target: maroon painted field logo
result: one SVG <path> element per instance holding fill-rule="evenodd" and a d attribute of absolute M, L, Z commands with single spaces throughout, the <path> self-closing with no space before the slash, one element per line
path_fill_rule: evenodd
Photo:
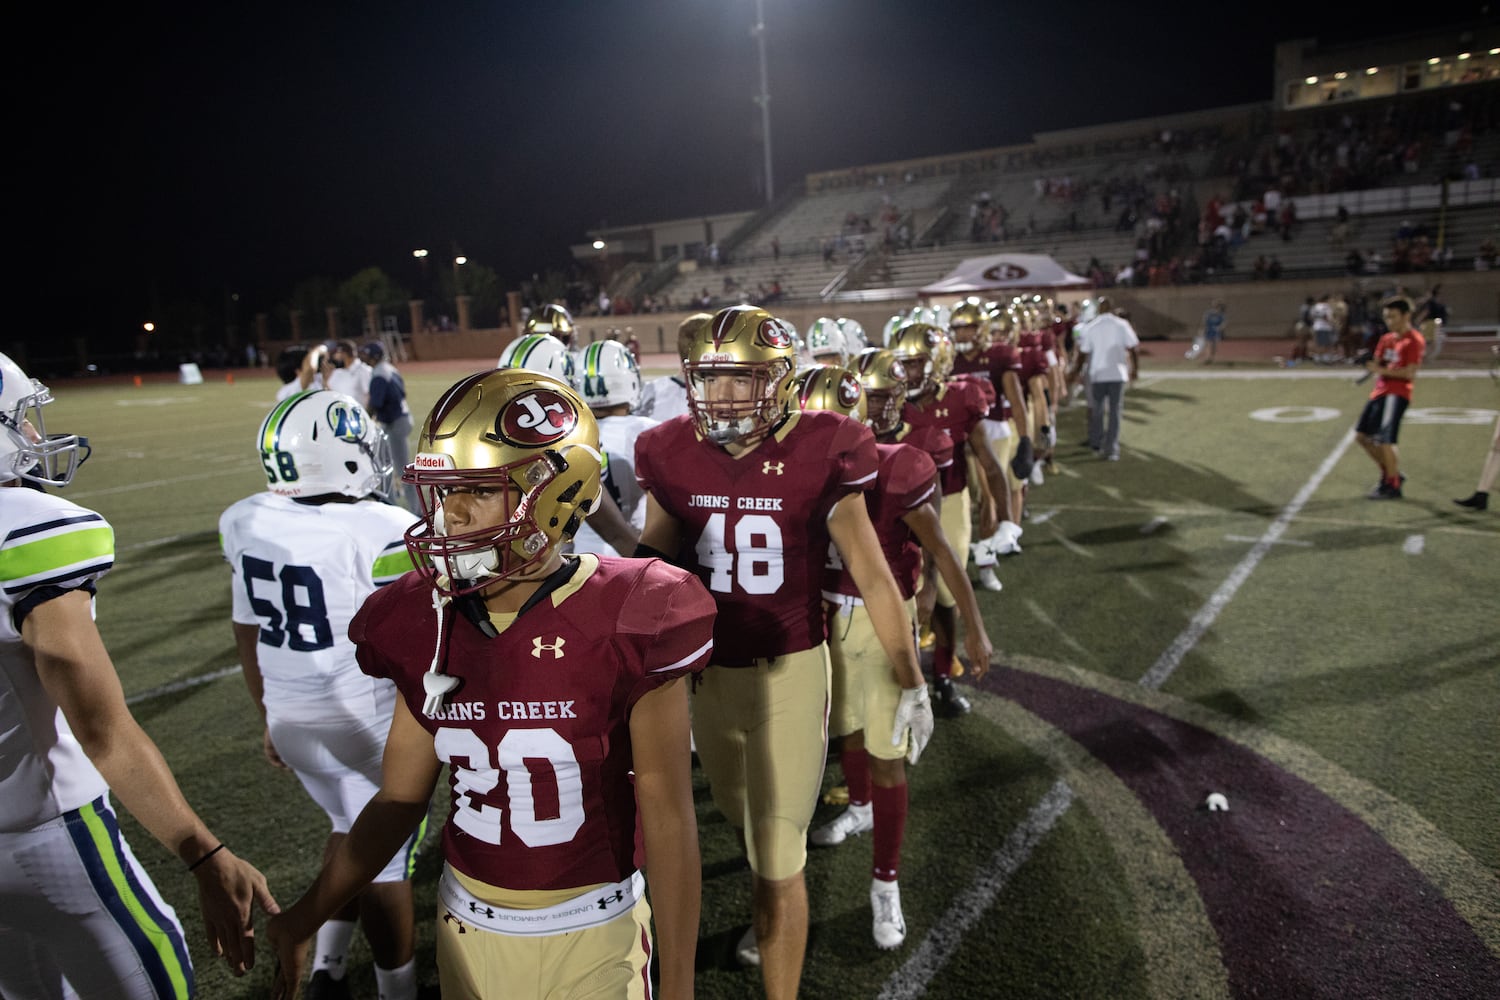
<path fill-rule="evenodd" d="M 533 389 L 520 394 L 505 405 L 496 418 L 496 433 L 503 441 L 523 447 L 540 447 L 556 441 L 570 434 L 578 422 L 578 414 L 572 403 L 562 395 L 550 389 Z"/>
<path fill-rule="evenodd" d="M 982 272 L 984 278 L 991 281 L 1016 281 L 1024 279 L 1029 275 L 1029 270 L 1016 264 L 1007 262 L 998 264 Z"/>

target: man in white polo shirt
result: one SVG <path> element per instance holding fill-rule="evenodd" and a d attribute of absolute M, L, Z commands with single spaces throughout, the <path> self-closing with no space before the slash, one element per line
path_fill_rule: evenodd
<path fill-rule="evenodd" d="M 1098 316 L 1075 331 L 1079 355 L 1078 367 L 1087 369 L 1090 401 L 1088 444 L 1095 454 L 1110 461 L 1119 460 L 1120 415 L 1126 383 L 1135 381 L 1138 369 L 1138 337 L 1128 320 L 1115 314 L 1113 303 L 1106 295 L 1098 298 Z"/>

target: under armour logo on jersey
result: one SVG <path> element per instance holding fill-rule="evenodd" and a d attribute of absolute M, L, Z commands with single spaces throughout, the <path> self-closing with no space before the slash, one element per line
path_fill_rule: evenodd
<path fill-rule="evenodd" d="M 949 415 L 949 410 L 946 408 L 939 408 L 934 411 L 934 416 L 939 420 L 947 419 Z"/>
<path fill-rule="evenodd" d="M 493 919 L 495 915 L 494 910 L 490 907 L 486 906 L 481 908 L 473 901 L 469 901 L 467 905 L 471 912 L 477 915 L 482 914 L 487 917 Z"/>
<path fill-rule="evenodd" d="M 558 635 L 553 643 L 544 643 L 542 637 L 533 637 L 533 649 L 531 655 L 535 658 L 540 659 L 544 650 L 552 653 L 554 659 L 561 659 L 565 655 L 563 648 L 566 640 Z"/>
<path fill-rule="evenodd" d="M 467 929 L 462 921 L 451 913 L 443 913 L 443 920 L 446 922 L 451 922 L 457 925 L 458 933 L 463 934 L 467 933 Z"/>
<path fill-rule="evenodd" d="M 622 890 L 617 890 L 613 893 L 605 896 L 597 900 L 597 904 L 601 910 L 606 910 L 611 903 L 619 903 L 624 901 L 624 894 Z"/>
<path fill-rule="evenodd" d="M 777 462 L 765 461 L 763 464 L 763 473 L 768 475 L 773 472 L 778 475 L 784 475 L 784 462 Z"/>

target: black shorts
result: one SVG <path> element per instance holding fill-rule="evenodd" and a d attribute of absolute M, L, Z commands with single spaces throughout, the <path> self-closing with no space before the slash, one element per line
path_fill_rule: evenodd
<path fill-rule="evenodd" d="M 1356 425 L 1356 431 L 1368 437 L 1376 443 L 1383 444 L 1397 444 L 1400 424 L 1409 402 L 1399 395 L 1391 394 L 1372 399 L 1365 406 Z"/>

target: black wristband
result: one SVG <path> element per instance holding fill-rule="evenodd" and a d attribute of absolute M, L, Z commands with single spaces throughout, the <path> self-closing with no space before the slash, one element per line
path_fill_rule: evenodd
<path fill-rule="evenodd" d="M 203 864 L 217 853 L 225 848 L 224 843 L 220 843 L 187 867 L 187 872 L 192 872 Z"/>

